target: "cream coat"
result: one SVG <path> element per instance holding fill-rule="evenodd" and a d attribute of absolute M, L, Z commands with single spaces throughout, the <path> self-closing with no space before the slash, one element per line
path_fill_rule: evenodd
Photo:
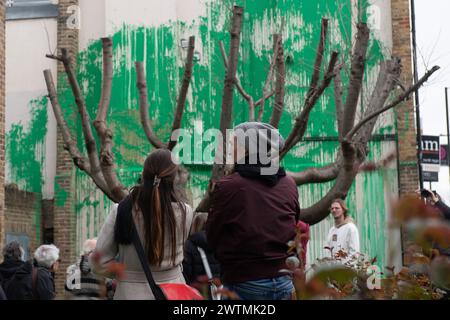
<path fill-rule="evenodd" d="M 115 205 L 108 216 L 99 234 L 95 252 L 100 253 L 100 264 L 94 267 L 94 272 L 101 274 L 104 272 L 104 268 L 111 262 L 115 260 L 126 265 L 126 277 L 118 282 L 114 298 L 116 300 L 153 300 L 154 297 L 149 286 L 133 244 L 129 245 L 120 245 L 114 242 L 114 228 L 117 212 L 117 205 Z M 161 266 L 150 266 L 155 283 L 186 283 L 182 273 L 183 248 L 187 236 L 188 236 L 193 216 L 193 211 L 191 207 L 186 204 L 186 224 L 182 226 L 182 218 L 181 211 L 177 204 L 172 203 L 174 210 L 178 225 L 177 236 L 177 248 L 175 264 L 172 263 L 170 256 L 169 236 L 167 230 L 165 233 L 165 255 Z M 141 213 L 133 210 L 133 216 L 142 242 L 144 232 L 143 227 L 143 222 Z M 183 227 L 185 236 L 183 238 Z"/>

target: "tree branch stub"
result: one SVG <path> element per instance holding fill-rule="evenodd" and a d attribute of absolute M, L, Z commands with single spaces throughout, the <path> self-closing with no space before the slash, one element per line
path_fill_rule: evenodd
<path fill-rule="evenodd" d="M 195 36 L 190 36 L 189 41 L 188 52 L 181 87 L 179 91 L 179 95 L 177 100 L 177 104 L 171 133 L 171 137 L 169 138 L 168 147 L 169 151 L 173 149 L 177 142 L 178 136 L 174 136 L 174 132 L 181 127 L 181 123 L 184 111 L 187 94 L 191 79 L 192 75 L 193 64 L 193 60 L 195 45 Z"/>
<path fill-rule="evenodd" d="M 139 94 L 139 102 L 140 118 L 141 124 L 148 139 L 151 144 L 156 148 L 165 148 L 166 146 L 157 136 L 154 132 L 151 123 L 149 115 L 149 102 L 148 98 L 146 77 L 143 62 L 135 62 L 137 78 L 137 86 Z"/>

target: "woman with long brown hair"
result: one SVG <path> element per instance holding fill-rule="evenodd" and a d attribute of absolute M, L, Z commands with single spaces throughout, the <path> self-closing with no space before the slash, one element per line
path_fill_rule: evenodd
<path fill-rule="evenodd" d="M 186 283 L 182 273 L 183 247 L 191 225 L 193 213 L 190 206 L 181 201 L 181 197 L 176 191 L 174 181 L 179 168 L 172 160 L 170 151 L 165 149 L 159 149 L 154 151 L 146 158 L 140 183 L 133 188 L 128 196 L 118 205 L 122 208 L 129 206 L 129 210 L 117 210 L 118 206 L 115 206 L 103 225 L 98 238 L 96 252 L 100 262 L 95 269 L 97 273 L 104 273 L 110 263 L 119 262 L 124 264 L 126 268 L 124 277 L 118 283 L 114 299 L 154 299 L 132 241 L 132 222 L 134 221 L 146 254 L 150 268 L 156 283 Z"/>

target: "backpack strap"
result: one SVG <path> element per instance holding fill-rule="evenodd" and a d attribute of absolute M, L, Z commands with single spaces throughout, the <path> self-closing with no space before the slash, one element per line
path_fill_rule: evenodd
<path fill-rule="evenodd" d="M 125 245 L 129 245 L 133 243 L 132 214 L 132 207 L 133 207 L 131 195 L 129 195 L 120 202 L 117 209 L 117 213 L 116 220 L 114 228 L 114 241 L 119 244 Z"/>
<path fill-rule="evenodd" d="M 133 219 L 132 221 L 133 237 L 133 242 L 140 261 L 150 287 L 156 300 L 168 300 L 161 288 L 155 282 L 152 275 L 148 262 L 148 260 L 138 234 L 136 226 Z"/>
<path fill-rule="evenodd" d="M 38 267 L 36 267 L 32 266 L 32 290 L 33 300 L 38 300 L 38 295 L 36 289 L 37 285 L 38 273 Z"/>
<path fill-rule="evenodd" d="M 197 250 L 199 251 L 202 261 L 205 271 L 209 281 L 212 281 L 213 277 L 210 267 L 209 263 L 208 262 L 207 257 L 205 252 L 201 247 L 197 246 Z"/>
<path fill-rule="evenodd" d="M 132 213 L 132 200 L 130 195 L 120 202 L 117 211 L 117 216 L 115 226 L 115 241 L 118 243 L 127 245 L 132 243 L 134 246 L 152 292 L 156 300 L 168 300 L 161 288 L 155 283 L 148 263 L 148 259 L 139 237 Z"/>

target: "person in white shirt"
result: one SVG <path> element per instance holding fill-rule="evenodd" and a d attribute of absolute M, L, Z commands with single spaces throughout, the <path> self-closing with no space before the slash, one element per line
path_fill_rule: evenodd
<path fill-rule="evenodd" d="M 335 225 L 330 229 L 327 238 L 327 247 L 330 249 L 326 249 L 327 255 L 329 257 L 335 258 L 337 253 L 341 250 L 347 254 L 348 258 L 356 253 L 359 253 L 360 248 L 359 239 L 359 233 L 357 228 L 348 214 L 348 209 L 345 203 L 342 199 L 335 199 L 331 205 L 330 211 L 334 218 Z M 343 261 L 348 260 L 343 257 Z M 330 255 L 332 251 L 333 256 Z"/>

